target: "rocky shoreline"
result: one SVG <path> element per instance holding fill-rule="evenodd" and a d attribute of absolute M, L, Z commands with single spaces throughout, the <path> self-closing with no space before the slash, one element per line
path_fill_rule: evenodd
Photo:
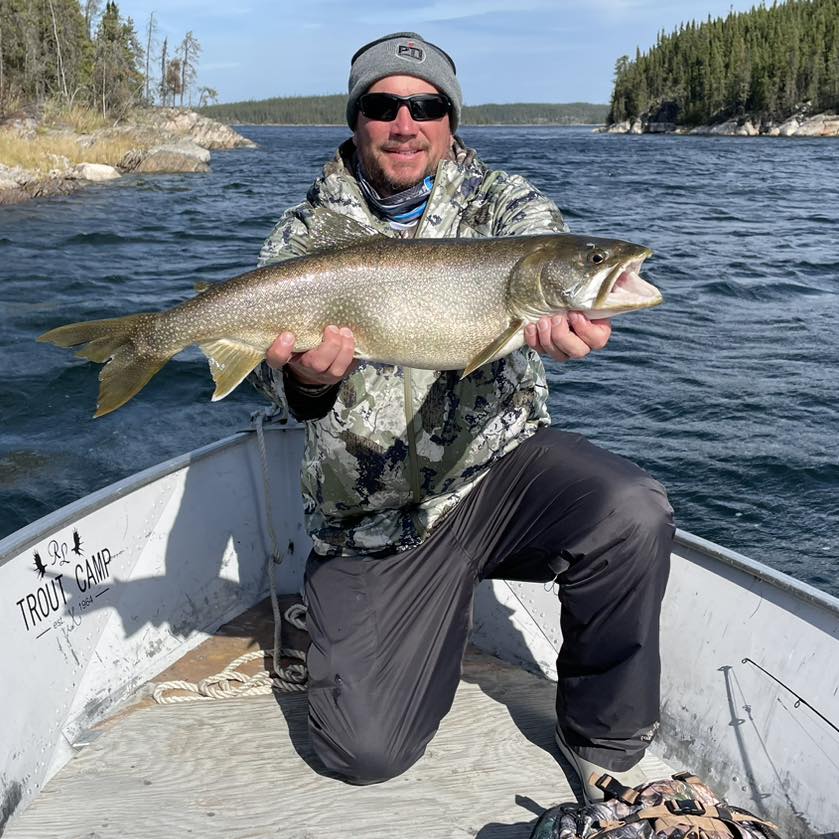
<path fill-rule="evenodd" d="M 608 125 L 595 130 L 602 133 L 637 134 L 667 134 L 729 136 L 839 137 L 839 114 L 824 113 L 815 115 L 796 114 L 779 123 L 746 116 L 713 125 L 706 125 L 690 128 L 658 119 L 638 118 Z"/>
<path fill-rule="evenodd" d="M 228 126 L 189 110 L 173 108 L 156 108 L 137 112 L 128 122 L 82 135 L 65 128 L 45 128 L 33 117 L 21 117 L 0 123 L 0 140 L 4 133 L 25 142 L 40 137 L 54 137 L 61 140 L 70 140 L 80 148 L 78 156 L 84 159 L 84 149 L 92 149 L 99 144 L 118 142 L 130 146 L 115 165 L 90 162 L 73 163 L 64 155 L 51 155 L 50 169 L 27 169 L 17 166 L 7 166 L 0 162 L 0 205 L 17 203 L 37 198 L 68 194 L 90 183 L 114 180 L 127 173 L 172 173 L 208 171 L 212 150 L 240 148 L 255 148 L 256 144 L 239 134 Z"/>

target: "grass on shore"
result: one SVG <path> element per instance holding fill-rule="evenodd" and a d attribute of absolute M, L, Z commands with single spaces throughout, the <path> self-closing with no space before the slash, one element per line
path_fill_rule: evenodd
<path fill-rule="evenodd" d="M 18 166 L 28 170 L 36 170 L 45 173 L 52 169 L 62 169 L 83 162 L 108 164 L 115 167 L 128 151 L 141 145 L 129 135 L 103 139 L 90 146 L 83 147 L 71 135 L 44 133 L 30 140 L 11 133 L 0 133 L 0 163 L 12 167 Z"/>
<path fill-rule="evenodd" d="M 78 134 L 88 134 L 98 130 L 110 127 L 115 124 L 113 119 L 106 119 L 100 111 L 86 106 L 75 105 L 69 106 L 57 101 L 51 100 L 44 104 L 41 122 L 44 127 L 59 129 L 68 129 Z"/>
<path fill-rule="evenodd" d="M 0 164 L 37 171 L 44 174 L 54 169 L 62 170 L 79 163 L 100 163 L 117 166 L 129 150 L 146 148 L 149 143 L 129 133 L 96 137 L 92 144 L 81 145 L 77 138 L 114 126 L 113 120 L 106 120 L 99 111 L 86 107 L 75 106 L 68 107 L 49 102 L 44 105 L 41 119 L 34 138 L 28 139 L 10 131 L 0 131 Z"/>

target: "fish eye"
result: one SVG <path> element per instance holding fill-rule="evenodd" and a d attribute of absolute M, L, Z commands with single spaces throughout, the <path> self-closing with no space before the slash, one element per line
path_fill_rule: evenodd
<path fill-rule="evenodd" d="M 603 251 L 599 250 L 594 250 L 589 256 L 589 261 L 596 265 L 603 263 L 606 259 L 606 255 Z"/>

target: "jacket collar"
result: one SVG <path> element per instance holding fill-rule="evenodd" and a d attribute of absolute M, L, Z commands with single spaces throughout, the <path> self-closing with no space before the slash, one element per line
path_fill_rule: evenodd
<path fill-rule="evenodd" d="M 316 180 L 307 196 L 311 204 L 329 207 L 352 217 L 389 235 L 393 235 L 393 230 L 387 222 L 374 214 L 366 202 L 354 173 L 355 144 L 349 138 L 338 149 L 334 158 L 324 165 L 321 177 Z M 442 160 L 437 168 L 434 187 L 429 197 L 428 206 L 416 232 L 434 235 L 424 223 L 428 217 L 442 210 L 448 203 L 462 210 L 479 187 L 486 174 L 486 167 L 477 157 L 475 150 L 465 146 L 460 138 L 455 136 L 450 158 Z"/>

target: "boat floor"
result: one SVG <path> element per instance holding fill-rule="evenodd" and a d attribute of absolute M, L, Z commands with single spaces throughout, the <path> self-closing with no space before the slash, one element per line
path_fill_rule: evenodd
<path fill-rule="evenodd" d="M 575 800 L 573 771 L 559 759 L 553 740 L 555 685 L 550 681 L 470 648 L 465 658 L 462 679 L 453 706 L 421 760 L 406 773 L 386 783 L 361 788 L 321 774 L 307 736 L 305 693 L 288 693 L 168 705 L 153 704 L 148 686 L 134 703 L 96 728 L 95 737 L 57 774 L 6 831 L 6 839 L 163 839 L 191 835 L 214 839 L 281 837 L 285 839 L 381 839 L 527 838 L 539 813 L 555 803 Z M 193 681 L 218 672 L 243 652 L 273 647 L 270 604 L 267 600 L 220 629 L 217 634 L 157 677 L 154 683 L 176 679 Z M 675 770 L 648 754 L 649 771 L 663 777 Z M 286 644 L 298 647 L 306 635 L 291 627 Z M 258 661 L 241 669 L 252 672 L 266 665 Z"/>

